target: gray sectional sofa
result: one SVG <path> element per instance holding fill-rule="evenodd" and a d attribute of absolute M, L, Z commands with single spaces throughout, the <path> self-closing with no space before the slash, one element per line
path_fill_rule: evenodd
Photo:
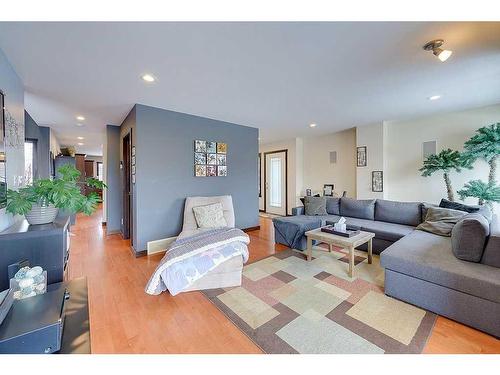
<path fill-rule="evenodd" d="M 396 202 L 384 200 L 357 200 L 346 198 L 326 198 L 326 215 L 305 215 L 304 207 L 293 208 L 293 216 L 277 218 L 273 220 L 275 231 L 275 241 L 295 249 L 306 250 L 305 232 L 325 225 L 327 221 L 336 221 L 343 215 L 349 224 L 360 226 L 362 230 L 375 233 L 373 251 L 381 255 L 381 264 L 385 269 L 385 293 L 388 295 L 466 324 L 500 338 L 500 223 L 497 216 L 492 218 L 488 210 L 482 210 L 480 218 L 473 216 L 479 214 L 469 214 L 455 227 L 461 226 L 461 234 L 452 232 L 452 237 L 445 237 L 415 229 L 426 216 L 427 205 L 419 202 Z M 474 261 L 459 260 L 454 254 L 454 250 L 466 251 L 474 246 Z"/>

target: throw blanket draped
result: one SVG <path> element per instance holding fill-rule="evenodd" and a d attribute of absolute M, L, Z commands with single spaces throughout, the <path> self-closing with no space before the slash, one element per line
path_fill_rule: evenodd
<path fill-rule="evenodd" d="M 157 295 L 168 289 L 171 294 L 175 295 L 181 292 L 219 265 L 227 260 L 236 256 L 242 256 L 245 263 L 248 259 L 248 251 L 247 246 L 250 241 L 248 235 L 239 229 L 235 228 L 225 228 L 206 231 L 195 235 L 177 240 L 173 243 L 154 272 L 145 288 L 146 294 Z"/>

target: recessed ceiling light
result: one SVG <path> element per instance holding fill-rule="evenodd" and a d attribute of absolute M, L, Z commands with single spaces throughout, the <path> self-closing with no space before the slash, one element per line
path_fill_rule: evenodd
<path fill-rule="evenodd" d="M 80 123 L 75 124 L 80 127 L 81 127 L 84 125 Z"/>
<path fill-rule="evenodd" d="M 452 54 L 452 51 L 440 48 L 444 43 L 444 39 L 436 39 L 425 44 L 423 47 L 424 50 L 431 51 L 439 60 L 443 62 L 447 60 Z"/>
<path fill-rule="evenodd" d="M 80 115 L 79 115 L 75 118 L 79 121 L 84 121 L 85 119 L 85 117 Z"/>
<path fill-rule="evenodd" d="M 151 74 L 144 74 L 140 77 L 146 82 L 151 83 L 155 81 L 157 79 Z"/>
<path fill-rule="evenodd" d="M 441 95 L 434 95 L 427 98 L 432 101 L 434 100 L 437 100 L 441 98 Z"/>
<path fill-rule="evenodd" d="M 84 139 L 84 137 L 78 136 L 77 139 L 82 140 Z"/>
<path fill-rule="evenodd" d="M 310 126 L 308 127 L 313 128 L 317 126 L 317 124 L 316 123 L 312 123 L 308 125 Z"/>
<path fill-rule="evenodd" d="M 80 142 L 78 144 L 79 146 L 83 146 L 85 144 Z"/>

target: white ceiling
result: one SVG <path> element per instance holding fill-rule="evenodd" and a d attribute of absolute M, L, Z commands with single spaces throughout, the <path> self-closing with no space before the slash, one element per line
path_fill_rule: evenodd
<path fill-rule="evenodd" d="M 105 124 L 119 125 L 134 103 L 139 103 L 209 117 L 259 128 L 263 143 L 291 137 L 325 133 L 384 120 L 396 120 L 491 104 L 500 102 L 500 23 L 410 23 L 388 22 L 276 23 L 7 23 L 0 23 L 0 45 L 25 84 L 27 109 L 38 123 L 54 127 L 62 144 L 77 144 L 76 136 L 85 136 L 84 145 L 76 148 L 80 152 L 101 155 Z M 421 48 L 424 43 L 434 38 L 445 38 L 445 47 L 455 53 L 444 64 Z M 139 78 L 144 71 L 152 73 L 159 79 L 153 84 L 146 84 Z M 86 116 L 85 127 L 76 127 L 78 113 Z M 426 98 L 436 94 L 443 95 L 440 100 L 430 101 Z M 314 130 L 307 126 L 312 122 L 319 124 Z"/>

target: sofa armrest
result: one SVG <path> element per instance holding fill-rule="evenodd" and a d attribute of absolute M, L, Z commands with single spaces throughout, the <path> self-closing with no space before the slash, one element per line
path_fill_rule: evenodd
<path fill-rule="evenodd" d="M 490 234 L 485 248 L 482 256 L 481 263 L 500 268 L 500 219 L 497 215 L 493 215 L 492 220 L 490 224 Z"/>
<path fill-rule="evenodd" d="M 305 210 L 304 206 L 298 206 L 300 207 L 296 207 L 292 208 L 292 215 L 294 216 L 303 215 L 305 214 Z"/>

